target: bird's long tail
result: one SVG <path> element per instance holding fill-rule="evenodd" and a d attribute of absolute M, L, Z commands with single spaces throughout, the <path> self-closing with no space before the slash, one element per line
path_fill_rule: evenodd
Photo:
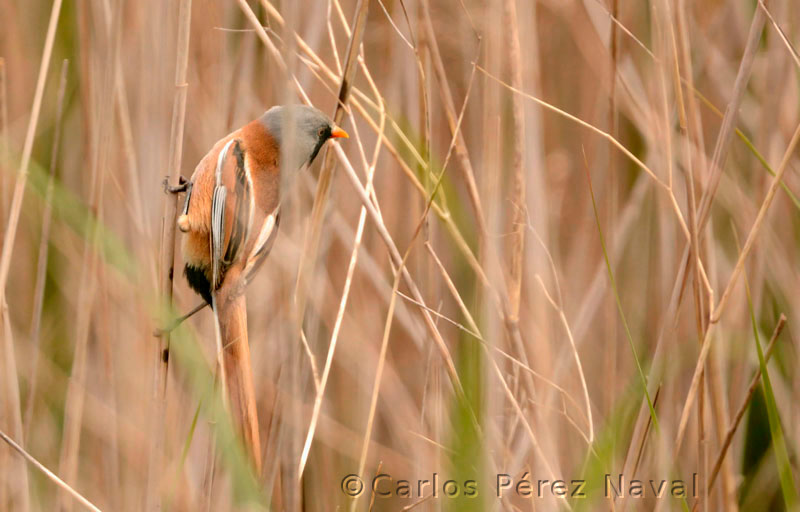
<path fill-rule="evenodd" d="M 247 332 L 246 298 L 242 293 L 232 297 L 217 297 L 216 304 L 221 337 L 223 373 L 230 411 L 246 449 L 259 475 L 262 468 L 260 436 Z"/>

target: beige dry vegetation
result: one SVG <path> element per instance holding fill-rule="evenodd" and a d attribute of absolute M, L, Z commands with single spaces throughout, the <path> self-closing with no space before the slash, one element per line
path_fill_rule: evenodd
<path fill-rule="evenodd" d="M 581 0 L 321 0 L 311 1 L 1 0 L 0 9 L 0 192 L 2 341 L 0 352 L 0 510 L 294 510 L 796 510 L 800 424 L 797 329 L 800 324 L 800 180 L 796 147 L 800 134 L 799 6 L 791 1 Z M 286 199 L 279 237 L 266 266 L 247 292 L 250 342 L 264 461 L 263 475 L 256 476 L 236 438 L 214 377 L 217 358 L 212 314 L 205 309 L 164 339 L 152 331 L 200 301 L 184 283 L 174 224 L 176 198 L 163 195 L 163 177 L 187 176 L 212 143 L 276 103 L 309 102 L 336 117 L 351 139 L 331 144 Z M 606 474 L 644 480 L 644 498 L 605 496 Z M 556 498 L 551 483 L 584 480 L 583 498 Z M 356 500 L 345 495 L 358 485 L 343 478 L 357 473 L 366 485 Z M 668 480 L 664 498 L 655 498 L 650 481 Z M 670 496 L 678 478 L 686 482 L 688 497 Z"/>

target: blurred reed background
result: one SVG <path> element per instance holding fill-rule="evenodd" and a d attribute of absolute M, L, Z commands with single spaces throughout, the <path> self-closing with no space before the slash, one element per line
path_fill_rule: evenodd
<path fill-rule="evenodd" d="M 81 510 L 71 489 L 102 510 L 365 510 L 796 510 L 800 399 L 796 326 L 800 324 L 800 205 L 797 166 L 799 6 L 793 1 L 444 0 L 214 1 L 1 0 L 0 13 L 0 157 L 2 161 L 2 337 L 0 430 L 67 483 L 60 487 L 6 443 L 0 443 L 0 510 Z M 353 75 L 341 125 L 352 135 L 299 179 L 284 206 L 280 233 L 267 263 L 247 292 L 254 379 L 265 455 L 263 476 L 256 478 L 235 441 L 215 387 L 214 319 L 206 309 L 172 334 L 165 395 L 159 384 L 159 339 L 152 334 L 171 310 L 163 302 L 162 231 L 170 216 L 161 181 L 174 170 L 186 176 L 215 141 L 275 104 L 299 101 L 298 85 L 321 110 L 333 114 L 344 73 Z M 184 312 L 200 302 L 181 277 L 180 253 L 176 250 L 175 309 Z M 563 479 L 570 495 L 584 479 L 583 497 L 555 497 L 551 483 Z M 617 487 L 624 472 L 625 498 L 604 495 L 605 473 Z M 668 480 L 664 498 L 656 498 L 648 480 Z M 644 498 L 630 498 L 632 478 L 644 480 Z M 686 498 L 671 496 L 677 479 L 686 482 Z M 187 60 L 185 87 L 176 87 L 183 58 Z"/>

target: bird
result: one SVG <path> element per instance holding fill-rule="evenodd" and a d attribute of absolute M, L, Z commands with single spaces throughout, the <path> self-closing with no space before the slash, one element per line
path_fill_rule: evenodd
<path fill-rule="evenodd" d="M 348 137 L 347 133 L 316 108 L 303 105 L 285 105 L 271 107 L 261 116 L 220 139 L 200 161 L 189 180 L 182 179 L 178 186 L 166 186 L 170 193 L 186 192 L 182 211 L 177 219 L 177 227 L 184 234 L 182 244 L 185 277 L 190 287 L 205 301 L 186 317 L 210 304 L 218 321 L 222 350 L 222 373 L 231 412 L 256 468 L 260 472 L 260 444 L 247 333 L 245 289 L 270 252 L 279 227 L 281 199 L 297 175 L 312 164 L 327 140 Z"/>
<path fill-rule="evenodd" d="M 280 198 L 299 170 L 312 164 L 325 142 L 332 138 L 347 138 L 348 134 L 316 108 L 303 105 L 273 106 L 260 117 L 219 140 L 201 160 L 185 187 L 187 193 L 183 211 L 177 220 L 178 228 L 187 235 L 183 240 L 184 273 L 191 288 L 211 305 L 211 291 L 219 289 L 229 274 L 241 285 L 247 285 L 266 257 L 274 241 L 280 219 Z"/>

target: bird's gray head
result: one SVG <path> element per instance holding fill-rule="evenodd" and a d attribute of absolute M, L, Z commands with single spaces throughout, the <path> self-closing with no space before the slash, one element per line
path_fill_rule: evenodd
<path fill-rule="evenodd" d="M 331 138 L 348 137 L 347 133 L 335 126 L 327 116 L 317 109 L 309 106 L 301 105 L 274 106 L 262 115 L 261 121 L 272 136 L 276 139 L 281 153 L 281 165 L 283 169 L 296 170 L 307 164 L 311 164 L 326 141 Z"/>

